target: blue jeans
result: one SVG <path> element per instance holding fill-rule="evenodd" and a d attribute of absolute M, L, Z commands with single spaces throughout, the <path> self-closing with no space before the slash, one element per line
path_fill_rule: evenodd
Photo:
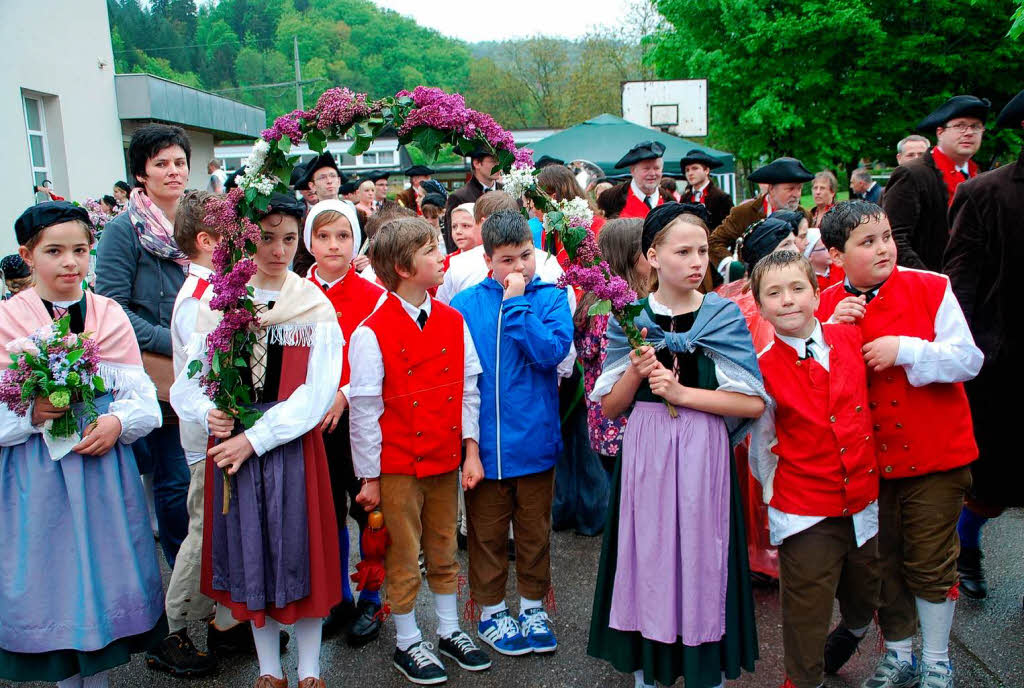
<path fill-rule="evenodd" d="M 190 479 L 190 475 L 180 440 L 178 425 L 163 425 L 145 437 L 138 440 L 132 444 L 140 474 L 152 473 L 155 505 L 160 542 L 169 567 L 173 569 L 176 556 L 188 529 L 187 495 Z"/>

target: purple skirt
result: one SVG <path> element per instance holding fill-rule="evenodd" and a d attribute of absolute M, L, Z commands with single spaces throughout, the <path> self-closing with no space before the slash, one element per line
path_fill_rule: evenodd
<path fill-rule="evenodd" d="M 680 407 L 674 420 L 663 403 L 637 402 L 624 429 L 617 558 L 609 625 L 620 631 L 637 631 L 650 640 L 694 646 L 721 640 L 724 634 L 729 535 L 730 455 L 726 426 L 720 416 Z"/>
<path fill-rule="evenodd" d="M 310 566 L 304 458 L 301 437 L 259 456 L 252 455 L 232 478 L 229 514 L 222 514 L 223 470 L 214 470 L 211 552 L 213 589 L 229 592 L 233 602 L 244 605 L 251 610 L 264 610 L 270 605 L 280 608 L 310 595 Z M 258 405 L 262 411 L 274 404 Z"/>

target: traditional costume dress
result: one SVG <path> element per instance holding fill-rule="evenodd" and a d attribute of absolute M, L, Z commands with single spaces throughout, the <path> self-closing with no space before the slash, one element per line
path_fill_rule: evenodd
<path fill-rule="evenodd" d="M 280 292 L 254 289 L 260 323 L 248 373 L 242 377 L 263 416 L 245 433 L 255 451 L 231 479 L 229 510 L 223 514 L 223 471 L 207 461 L 201 592 L 232 610 L 234 618 L 262 627 L 267 617 L 286 625 L 300 619 L 323 617 L 341 600 L 338 536 L 323 439 L 317 427 L 332 403 L 341 376 L 344 340 L 333 307 L 317 285 L 289 271 Z M 215 404 L 203 393 L 198 377 L 188 378 L 187 367 L 172 388 L 172 402 L 183 421 L 203 423 Z M 220 313 L 201 311 L 196 332 L 190 344 L 190 360 L 205 360 L 206 333 L 213 331 Z"/>
<path fill-rule="evenodd" d="M 21 417 L 0 405 L 0 678 L 17 681 L 60 681 L 76 675 L 91 676 L 130 661 L 131 654 L 148 650 L 167 634 L 159 568 L 145 501 L 130 443 L 160 426 L 161 414 L 153 384 L 144 372 L 138 345 L 126 314 L 114 300 L 88 292 L 76 303 L 48 303 L 30 288 L 0 304 L 0 369 L 11 362 L 4 346 L 13 339 L 28 336 L 66 310 L 74 333 L 90 332 L 99 346 L 99 372 L 109 392 L 95 399 L 97 413 L 117 417 L 123 429 L 119 438 L 104 456 L 85 456 L 72 452 L 53 462 L 39 429 L 31 424 L 31 415 Z"/>
<path fill-rule="evenodd" d="M 621 672 L 643 671 L 645 681 L 671 685 L 682 676 L 689 687 L 718 686 L 724 676 L 736 678 L 742 669 L 753 671 L 758 652 L 743 522 L 730 446 L 747 435 L 748 421 L 730 419 L 680 406 L 674 419 L 645 381 L 640 387 L 625 430 L 622 455 L 616 467 L 597 580 L 588 654 L 607 660 Z M 767 399 L 746 325 L 734 303 L 708 293 L 697 311 L 675 316 L 652 295 L 641 301 L 645 309 L 635 321 L 653 345 L 662 364 L 675 371 L 681 384 L 705 389 L 734 391 Z M 629 366 L 630 347 L 616 319 L 609 322 L 607 362 L 591 396 L 596 400 L 607 394 Z"/>

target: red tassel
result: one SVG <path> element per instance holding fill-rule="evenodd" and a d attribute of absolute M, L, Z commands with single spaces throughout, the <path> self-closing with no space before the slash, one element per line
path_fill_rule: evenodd
<path fill-rule="evenodd" d="M 480 618 L 482 610 L 472 597 L 469 597 L 464 606 L 463 619 L 468 622 L 478 622 Z"/>
<path fill-rule="evenodd" d="M 544 598 L 544 605 L 547 609 L 549 614 L 553 615 L 557 613 L 557 605 L 553 585 L 551 585 L 548 590 Z"/>
<path fill-rule="evenodd" d="M 960 593 L 960 583 L 958 580 L 949 590 L 946 596 L 948 600 L 955 601 L 959 599 Z"/>
<path fill-rule="evenodd" d="M 884 645 L 885 639 L 880 624 L 878 612 L 877 609 L 874 613 L 874 620 L 878 630 L 878 635 L 876 645 L 876 654 L 880 655 L 884 653 L 885 646 Z"/>
<path fill-rule="evenodd" d="M 391 615 L 391 608 L 388 602 L 384 602 L 381 607 L 378 611 L 373 618 L 379 620 L 383 624 Z"/>
<path fill-rule="evenodd" d="M 780 688 L 797 688 L 793 682 L 787 677 L 784 682 Z"/>
<path fill-rule="evenodd" d="M 468 583 L 467 578 L 465 574 L 458 574 L 457 579 L 457 597 L 462 597 L 464 590 Z"/>

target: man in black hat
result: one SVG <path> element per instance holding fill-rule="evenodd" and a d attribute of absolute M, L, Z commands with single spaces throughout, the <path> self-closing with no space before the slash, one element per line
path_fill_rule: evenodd
<path fill-rule="evenodd" d="M 493 170 L 499 163 L 489 148 L 483 145 L 479 145 L 470 155 L 472 176 L 467 183 L 455 191 L 448 197 L 442 230 L 448 253 L 455 251 L 457 247 L 451 237 L 451 213 L 455 208 L 464 203 L 475 203 L 484 193 L 501 188 L 499 181 L 501 174 L 500 170 Z"/>
<path fill-rule="evenodd" d="M 732 197 L 716 186 L 710 174 L 711 170 L 721 167 L 725 163 L 698 149 L 692 149 L 680 161 L 680 168 L 683 172 L 688 184 L 680 199 L 684 203 L 701 203 L 708 209 L 710 228 L 715 228 L 725 220 L 733 206 Z"/>
<path fill-rule="evenodd" d="M 623 218 L 645 218 L 651 209 L 665 202 L 674 200 L 669 193 L 661 188 L 664 165 L 663 158 L 665 147 L 659 142 L 647 140 L 636 144 L 614 165 L 616 169 L 629 168 L 630 178 L 601 194 L 612 211 L 612 216 Z"/>
<path fill-rule="evenodd" d="M 422 182 L 431 179 L 435 171 L 424 165 L 414 165 L 401 172 L 410 180 L 410 187 L 396 195 L 396 199 L 402 206 L 416 211 L 418 215 L 422 214 L 420 206 L 420 200 L 424 194 L 421 188 Z"/>
<path fill-rule="evenodd" d="M 318 201 L 331 200 L 337 200 L 340 185 L 345 180 L 345 176 L 339 171 L 336 160 L 330 150 L 325 152 L 307 163 L 305 167 L 305 172 L 299 183 L 305 185 L 315 191 Z"/>
<path fill-rule="evenodd" d="M 565 165 L 565 161 L 545 154 L 536 160 L 534 167 L 538 171 L 549 165 Z"/>
<path fill-rule="evenodd" d="M 1006 507 L 1024 506 L 1024 466 L 1019 459 L 1019 441 L 1010 430 L 1020 420 L 1015 405 L 1006 400 L 1007 381 L 1024 379 L 1024 362 L 1019 353 L 1024 345 L 1024 326 L 1019 314 L 1019 296 L 1014 273 L 1024 264 L 1024 235 L 1021 231 L 1024 214 L 1024 150 L 1017 160 L 959 185 L 949 212 L 952 229 L 943 265 L 978 346 L 986 356 L 979 376 L 964 384 L 971 408 L 979 458 L 972 465 L 973 483 L 958 526 L 961 543 L 958 567 L 962 592 L 975 599 L 987 596 L 987 585 L 982 567 L 981 528 L 985 521 L 1001 514 Z M 996 128 L 1024 130 L 1024 90 L 999 113 Z"/>
<path fill-rule="evenodd" d="M 300 163 L 296 165 L 291 174 L 290 183 L 294 190 L 298 192 L 306 204 L 308 213 L 308 208 L 318 202 L 316 192 L 311 189 L 308 182 L 303 181 L 306 170 L 304 164 Z"/>
<path fill-rule="evenodd" d="M 366 177 L 374 182 L 375 187 L 374 210 L 377 210 L 386 201 L 389 188 L 389 178 L 391 173 L 387 171 L 372 170 Z"/>
<path fill-rule="evenodd" d="M 978 175 L 978 165 L 971 159 L 981 145 L 990 102 L 970 95 L 959 95 L 953 97 L 919 123 L 917 129 L 923 133 L 936 132 L 937 144 L 917 161 L 896 167 L 888 183 L 881 204 L 888 216 L 897 250 L 897 261 L 900 266 L 939 271 L 949 236 L 948 211 L 959 183 Z"/>
<path fill-rule="evenodd" d="M 709 239 L 709 253 L 712 267 L 716 268 L 713 277 L 719 273 L 718 267 L 731 257 L 736 240 L 755 222 L 767 217 L 777 210 L 798 210 L 810 219 L 808 212 L 799 206 L 804 184 L 814 178 L 801 161 L 790 157 L 781 157 L 758 169 L 747 177 L 750 182 L 768 184 L 765 192 L 732 208 L 728 215 L 712 232 Z"/>

